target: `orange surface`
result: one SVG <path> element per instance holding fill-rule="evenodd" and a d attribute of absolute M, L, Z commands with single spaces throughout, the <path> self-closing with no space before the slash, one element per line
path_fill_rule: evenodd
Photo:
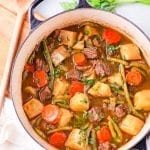
<path fill-rule="evenodd" d="M 16 18 L 16 8 L 15 0 L 0 0 L 0 84 L 2 78 L 5 65 L 7 57 L 9 46 L 13 30 Z M 24 20 L 24 24 L 23 26 L 21 35 L 19 44 L 20 43 L 25 39 L 25 38 L 28 33 L 29 29 L 28 21 L 27 18 Z"/>

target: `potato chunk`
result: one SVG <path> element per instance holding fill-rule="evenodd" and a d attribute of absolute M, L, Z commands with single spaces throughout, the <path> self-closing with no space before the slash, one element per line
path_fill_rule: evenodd
<path fill-rule="evenodd" d="M 65 93 L 69 86 L 69 84 L 65 79 L 61 78 L 56 78 L 54 82 L 53 95 L 55 96 L 59 95 L 63 95 Z"/>
<path fill-rule="evenodd" d="M 84 47 L 84 41 L 78 41 L 73 47 L 73 49 L 82 50 Z"/>
<path fill-rule="evenodd" d="M 70 54 L 66 49 L 64 46 L 61 46 L 59 47 L 53 51 L 51 56 L 52 60 L 52 62 L 53 62 L 55 66 L 57 66 L 64 60 L 70 56 Z"/>
<path fill-rule="evenodd" d="M 126 45 L 121 45 L 120 47 L 120 51 L 123 59 L 128 60 L 137 60 L 141 59 L 140 51 L 138 47 L 134 44 L 124 44 Z"/>
<path fill-rule="evenodd" d="M 75 42 L 77 37 L 77 33 L 72 31 L 66 30 L 61 30 L 60 33 L 59 37 L 62 43 L 62 44 L 67 45 L 70 47 L 74 45 Z"/>
<path fill-rule="evenodd" d="M 120 74 L 121 73 L 114 73 L 113 75 L 108 77 L 108 81 L 111 83 L 115 83 L 120 86 L 122 86 L 123 82 L 122 78 Z"/>
<path fill-rule="evenodd" d="M 92 86 L 94 87 L 91 87 L 88 91 L 88 93 L 92 95 L 92 96 L 99 97 L 108 97 L 112 95 L 110 87 L 106 84 L 98 81 L 99 82 L 97 82 Z"/>
<path fill-rule="evenodd" d="M 43 109 L 43 104 L 38 100 L 34 98 L 33 98 L 25 104 L 23 106 L 25 112 L 29 118 L 30 119 L 34 118 L 35 117 L 41 113 Z"/>
<path fill-rule="evenodd" d="M 88 144 L 86 142 L 86 136 L 83 130 L 77 129 L 73 129 L 68 138 L 65 144 L 65 146 L 75 150 L 87 150 Z"/>
<path fill-rule="evenodd" d="M 123 120 L 121 123 L 120 127 L 122 131 L 123 131 L 131 135 L 135 135 L 139 133 L 139 132 L 142 128 L 144 124 L 144 122 L 138 118 L 132 115 L 127 115 Z"/>
<path fill-rule="evenodd" d="M 61 116 L 60 120 L 58 124 L 59 124 L 59 127 L 62 127 L 67 125 L 70 121 L 73 116 L 73 115 L 69 110 L 62 108 L 60 108 L 61 112 Z"/>
<path fill-rule="evenodd" d="M 87 24 L 84 28 L 84 33 L 89 36 L 98 35 L 98 32 L 96 28 L 88 25 Z"/>
<path fill-rule="evenodd" d="M 76 112 L 81 112 L 85 111 L 89 109 L 89 102 L 88 98 L 86 94 L 80 93 L 79 92 L 75 94 L 70 100 L 70 106 L 71 110 L 75 111 Z"/>
<path fill-rule="evenodd" d="M 134 97 L 134 105 L 135 109 L 139 110 L 150 111 L 150 90 L 144 90 L 137 92 Z"/>

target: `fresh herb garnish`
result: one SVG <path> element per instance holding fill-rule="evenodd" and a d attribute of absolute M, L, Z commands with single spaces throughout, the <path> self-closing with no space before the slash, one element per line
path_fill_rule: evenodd
<path fill-rule="evenodd" d="M 96 80 L 97 79 L 92 79 L 82 78 L 82 80 L 80 81 L 84 82 L 82 83 L 86 85 L 93 86 L 95 84 Z"/>
<path fill-rule="evenodd" d="M 108 50 L 106 51 L 115 51 L 119 49 L 121 47 L 118 45 L 107 45 L 106 49 Z"/>
<path fill-rule="evenodd" d="M 61 107 L 65 108 L 69 108 L 69 104 L 67 100 L 64 100 L 60 101 L 55 103 L 55 104 Z"/>
<path fill-rule="evenodd" d="M 116 94 L 118 94 L 121 89 L 121 87 L 115 83 L 113 83 L 109 84 L 109 85 L 112 91 Z"/>
<path fill-rule="evenodd" d="M 64 10 L 68 10 L 76 8 L 77 4 L 77 1 L 75 0 L 70 0 L 70 2 L 61 2 L 60 4 Z"/>
<path fill-rule="evenodd" d="M 78 128 L 84 126 L 88 121 L 88 112 L 85 111 L 85 112 L 79 114 L 75 114 L 74 117 L 73 122 L 72 123 L 73 127 Z"/>
<path fill-rule="evenodd" d="M 89 102 L 86 100 L 88 99 L 81 99 L 80 102 L 85 103 Z"/>
<path fill-rule="evenodd" d="M 56 78 L 60 77 L 61 73 L 61 71 L 59 67 L 58 67 L 54 69 L 54 77 Z"/>
<path fill-rule="evenodd" d="M 84 130 L 82 130 L 79 132 L 80 136 L 78 143 L 79 144 L 81 145 L 82 144 L 86 142 L 86 131 Z"/>

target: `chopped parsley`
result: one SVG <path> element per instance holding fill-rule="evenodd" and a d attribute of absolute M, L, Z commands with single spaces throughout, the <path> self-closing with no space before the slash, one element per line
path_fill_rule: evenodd
<path fill-rule="evenodd" d="M 82 83 L 86 85 L 93 86 L 95 84 L 96 80 L 97 79 L 92 79 L 82 78 L 82 80 L 80 81 L 84 82 Z"/>
<path fill-rule="evenodd" d="M 120 47 L 120 45 L 107 45 L 106 48 L 107 51 L 115 51 L 119 49 Z"/>
<path fill-rule="evenodd" d="M 83 98 L 85 99 L 81 99 L 80 102 L 88 104 L 86 103 L 88 103 L 87 99 Z"/>
<path fill-rule="evenodd" d="M 60 77 L 61 73 L 61 71 L 59 67 L 58 67 L 54 69 L 54 78 L 56 78 Z"/>

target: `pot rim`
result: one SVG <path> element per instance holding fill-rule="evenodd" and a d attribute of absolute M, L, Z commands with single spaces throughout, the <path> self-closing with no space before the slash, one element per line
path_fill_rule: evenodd
<path fill-rule="evenodd" d="M 12 92 L 13 90 L 12 91 L 13 87 L 12 89 L 13 84 L 12 86 L 12 81 L 14 69 L 15 64 L 19 54 L 21 53 L 21 50 L 24 44 L 28 39 L 32 33 L 36 31 L 41 25 L 47 22 L 53 18 L 58 17 L 56 16 L 61 16 L 62 14 L 69 13 L 73 11 L 82 10 L 96 10 L 106 13 L 116 16 L 117 16 L 124 20 L 128 22 L 140 31 L 149 42 L 150 42 L 150 37 L 148 37 L 148 35 L 138 26 L 130 20 L 121 15 L 103 10 L 101 10 L 97 8 L 75 8 L 75 9 L 64 11 L 57 14 L 53 16 L 48 18 L 41 22 L 34 28 L 30 31 L 29 32 L 29 33 L 18 49 L 15 56 L 13 61 L 12 66 L 10 77 L 10 90 L 11 98 L 13 102 L 13 105 L 15 109 L 16 114 L 22 126 L 31 138 L 38 144 L 43 148 L 46 149 L 45 146 L 44 146 L 40 143 L 38 141 L 33 135 L 31 135 L 24 125 L 24 124 L 20 117 L 19 116 L 18 111 L 17 113 L 17 108 L 16 108 Z M 145 133 L 139 138 L 141 139 L 135 142 L 137 143 L 132 144 L 130 148 L 131 148 L 137 144 L 138 144 L 139 141 L 146 136 L 147 133 Z M 149 132 L 150 130 L 150 129 L 148 130 Z"/>

